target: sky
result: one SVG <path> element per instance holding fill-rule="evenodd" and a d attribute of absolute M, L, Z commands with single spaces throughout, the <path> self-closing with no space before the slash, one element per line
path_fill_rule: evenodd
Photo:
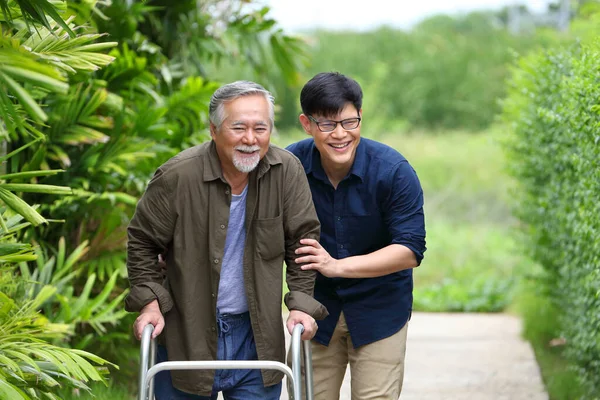
<path fill-rule="evenodd" d="M 480 9 L 498 9 L 504 6 L 513 4 L 524 4 L 534 11 L 540 11 L 545 10 L 550 0 L 407 0 L 262 0 L 262 3 L 268 5 L 271 9 L 270 16 L 276 20 L 283 29 L 289 32 L 297 32 L 318 27 L 334 30 L 365 30 L 377 27 L 384 24 L 401 28 L 408 28 L 426 17 L 434 14 L 443 13 L 455 14 Z"/>

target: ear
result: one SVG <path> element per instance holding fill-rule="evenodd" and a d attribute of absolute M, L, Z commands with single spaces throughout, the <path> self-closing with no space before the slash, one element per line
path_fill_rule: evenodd
<path fill-rule="evenodd" d="M 212 139 L 214 139 L 217 132 L 216 126 L 211 122 L 210 125 L 210 134 Z"/>
<path fill-rule="evenodd" d="M 307 134 L 312 136 L 311 129 L 311 122 L 309 118 L 306 115 L 302 114 L 299 116 L 299 120 L 304 130 Z"/>
<path fill-rule="evenodd" d="M 362 118 L 362 107 L 358 112 L 360 118 Z"/>

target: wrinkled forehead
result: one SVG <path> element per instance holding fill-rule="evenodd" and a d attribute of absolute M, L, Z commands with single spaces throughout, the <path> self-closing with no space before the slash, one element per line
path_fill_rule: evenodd
<path fill-rule="evenodd" d="M 224 103 L 223 108 L 223 112 L 224 120 L 233 121 L 238 121 L 253 122 L 262 121 L 266 123 L 270 122 L 270 109 L 269 104 L 263 96 L 244 96 Z"/>

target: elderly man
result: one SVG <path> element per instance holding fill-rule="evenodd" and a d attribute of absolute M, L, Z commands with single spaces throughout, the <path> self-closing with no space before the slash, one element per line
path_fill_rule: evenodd
<path fill-rule="evenodd" d="M 185 150 L 159 167 L 139 202 L 128 229 L 127 263 L 131 290 L 126 300 L 126 309 L 141 312 L 134 325 L 135 337 L 140 338 L 144 325 L 155 325 L 154 336 L 160 335 L 157 360 L 266 360 L 284 361 L 285 349 L 281 307 L 284 259 L 287 265 L 286 276 L 289 291 L 284 300 L 290 312 L 286 325 L 290 333 L 298 322 L 306 328 L 302 339 L 313 338 L 317 328 L 315 320 L 326 317 L 327 309 L 313 298 L 315 271 L 303 271 L 295 259 L 302 238 L 319 239 L 320 227 L 302 165 L 288 151 L 269 145 L 274 122 L 274 98 L 261 85 L 246 81 L 239 81 L 222 86 L 213 94 L 210 104 L 210 142 Z M 218 391 L 227 399 L 280 399 L 282 376 L 281 372 L 252 370 L 196 371 L 161 372 L 156 379 L 155 395 L 157 399 L 216 399 Z M 166 280 L 156 257 L 166 252 Z"/>

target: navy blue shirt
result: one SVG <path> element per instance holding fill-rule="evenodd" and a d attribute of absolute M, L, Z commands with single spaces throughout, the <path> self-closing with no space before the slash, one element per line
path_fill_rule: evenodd
<path fill-rule="evenodd" d="M 372 253 L 391 244 L 401 244 L 413 251 L 419 264 L 426 249 L 422 188 L 415 172 L 408 162 L 399 152 L 389 146 L 361 137 L 351 170 L 335 189 L 329 181 L 321 163 L 320 155 L 312 139 L 307 139 L 291 145 L 286 148 L 299 158 L 306 172 L 315 206 L 321 225 L 320 244 L 336 259 Z M 314 340 L 324 345 L 328 345 L 341 313 L 343 311 L 354 347 L 365 345 L 393 335 L 407 323 L 411 315 L 413 282 L 412 268 L 376 278 L 328 278 L 318 273 L 315 285 L 315 298 L 328 308 L 329 316 L 325 319 L 317 322 L 319 328 Z"/>

